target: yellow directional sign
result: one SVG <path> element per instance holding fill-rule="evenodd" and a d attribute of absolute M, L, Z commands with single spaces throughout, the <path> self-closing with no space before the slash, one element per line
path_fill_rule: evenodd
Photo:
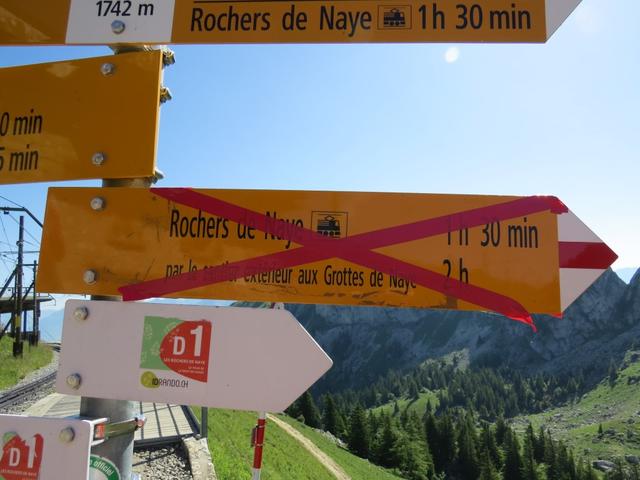
<path fill-rule="evenodd" d="M 162 61 L 160 51 L 155 51 L 0 69 L 0 184 L 98 178 L 118 178 L 150 176 L 154 174 Z"/>
<path fill-rule="evenodd" d="M 0 44 L 78 44 L 155 43 L 289 43 L 416 42 L 546 42 L 581 0 L 460 0 L 455 2 L 442 0 L 411 0 L 399 2 L 387 0 L 239 0 L 235 1 L 211 0 L 104 0 L 98 1 L 76 0 L 4 0 L 0 10 Z"/>
<path fill-rule="evenodd" d="M 560 293 L 563 270 L 606 268 L 616 257 L 598 240 L 578 235 L 570 242 L 577 222 L 570 223 L 570 235 L 558 228 L 574 217 L 555 197 L 511 197 L 456 195 L 235 190 L 54 188 L 49 191 L 37 291 L 105 295 L 123 294 L 126 300 L 161 296 L 303 303 L 427 307 L 498 311 L 519 319 L 528 319 L 528 312 L 560 313 L 567 305 Z"/>

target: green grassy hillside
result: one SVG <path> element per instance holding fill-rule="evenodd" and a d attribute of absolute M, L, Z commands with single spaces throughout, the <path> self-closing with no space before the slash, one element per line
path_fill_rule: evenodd
<path fill-rule="evenodd" d="M 256 413 L 213 409 L 209 413 L 208 441 L 219 480 L 247 480 L 251 478 L 251 470 L 253 458 L 253 450 L 250 446 L 250 430 L 256 425 Z M 334 476 L 296 440 L 272 422 L 267 421 L 262 476 L 265 480 L 335 480 Z M 335 461 L 354 480 L 398 480 L 399 478 L 351 454 L 337 446 L 320 434 L 292 419 L 283 415 L 279 417 L 302 433 Z M 198 415 L 200 409 L 194 409 Z"/>
<path fill-rule="evenodd" d="M 628 353 L 623 366 L 614 382 L 606 378 L 598 386 L 575 403 L 534 415 L 520 417 L 515 420 L 516 428 L 521 429 L 530 421 L 536 430 L 541 426 L 549 430 L 554 438 L 562 440 L 573 449 L 576 454 L 590 460 L 601 459 L 611 459 L 628 455 L 640 456 L 640 352 Z M 601 424 L 603 434 L 597 433 Z"/>
<path fill-rule="evenodd" d="M 285 415 L 280 415 L 279 417 L 300 432 L 307 438 L 311 440 L 317 447 L 330 457 L 354 480 L 397 480 L 401 478 L 361 458 L 351 454 L 321 433 Z"/>
<path fill-rule="evenodd" d="M 419 398 L 415 399 L 407 398 L 401 398 L 397 400 L 398 410 L 400 413 L 406 409 L 408 413 L 415 412 L 421 418 L 425 412 L 428 400 L 430 402 L 433 409 L 437 408 L 438 404 L 438 399 L 436 393 L 429 391 L 424 391 L 419 393 Z M 384 404 L 378 407 L 373 408 L 372 411 L 377 414 L 381 413 L 382 411 L 391 416 L 395 410 L 395 401 Z"/>
<path fill-rule="evenodd" d="M 0 389 L 6 389 L 16 384 L 26 376 L 30 372 L 36 370 L 49 364 L 52 358 L 52 352 L 50 348 L 46 346 L 40 345 L 36 347 L 25 344 L 22 358 L 14 358 L 12 354 L 13 339 L 5 335 L 0 341 Z"/>

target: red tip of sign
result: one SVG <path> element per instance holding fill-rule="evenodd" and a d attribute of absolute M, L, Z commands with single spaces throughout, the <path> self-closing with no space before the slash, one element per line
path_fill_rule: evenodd
<path fill-rule="evenodd" d="M 556 214 L 560 214 L 567 213 L 569 210 L 567 206 L 558 198 L 554 196 L 545 196 L 549 204 L 549 208 L 552 213 Z"/>
<path fill-rule="evenodd" d="M 605 269 L 611 266 L 614 261 L 619 257 L 604 243 L 587 242 L 559 242 L 559 246 L 560 268 L 597 269 Z"/>
<path fill-rule="evenodd" d="M 505 315 L 512 320 L 517 321 L 523 323 L 527 325 L 532 329 L 534 333 L 537 333 L 537 328 L 531 316 L 529 315 L 524 316 L 520 315 Z"/>

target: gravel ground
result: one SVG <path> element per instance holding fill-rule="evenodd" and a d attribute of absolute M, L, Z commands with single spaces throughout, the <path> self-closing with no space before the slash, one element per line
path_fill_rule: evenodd
<path fill-rule="evenodd" d="M 151 448 L 134 451 L 133 471 L 141 475 L 142 480 L 193 480 L 187 456 L 181 445 L 172 446 Z M 54 392 L 54 387 L 53 386 L 34 393 L 19 405 L 0 410 L 0 414 L 20 414 L 36 402 Z M 18 385 L 21 385 L 32 382 L 53 372 L 57 371 L 59 358 L 59 353 L 54 351 L 52 361 L 49 365 L 27 375 Z M 0 391 L 0 397 L 5 392 Z"/>
<path fill-rule="evenodd" d="M 193 480 L 187 456 L 181 444 L 176 446 L 159 447 L 136 451 L 134 452 L 133 467 L 134 472 L 140 474 L 143 480 L 165 480 Z"/>

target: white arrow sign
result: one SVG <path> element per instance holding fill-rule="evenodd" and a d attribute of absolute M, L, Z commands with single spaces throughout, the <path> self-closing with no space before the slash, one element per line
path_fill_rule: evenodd
<path fill-rule="evenodd" d="M 331 367 L 332 361 L 307 332 L 288 311 L 275 309 L 225 308 L 144 303 L 129 303 L 94 301 L 68 301 L 65 310 L 63 341 L 56 387 L 60 393 L 102 398 L 199 405 L 217 408 L 278 412 L 285 409 Z"/>
<path fill-rule="evenodd" d="M 0 436 L 2 449 L 0 453 L 0 477 L 8 480 L 21 479 L 57 480 L 64 479 L 87 479 L 89 472 L 89 458 L 94 429 L 93 422 L 88 420 L 28 417 L 17 415 L 0 415 Z"/>

